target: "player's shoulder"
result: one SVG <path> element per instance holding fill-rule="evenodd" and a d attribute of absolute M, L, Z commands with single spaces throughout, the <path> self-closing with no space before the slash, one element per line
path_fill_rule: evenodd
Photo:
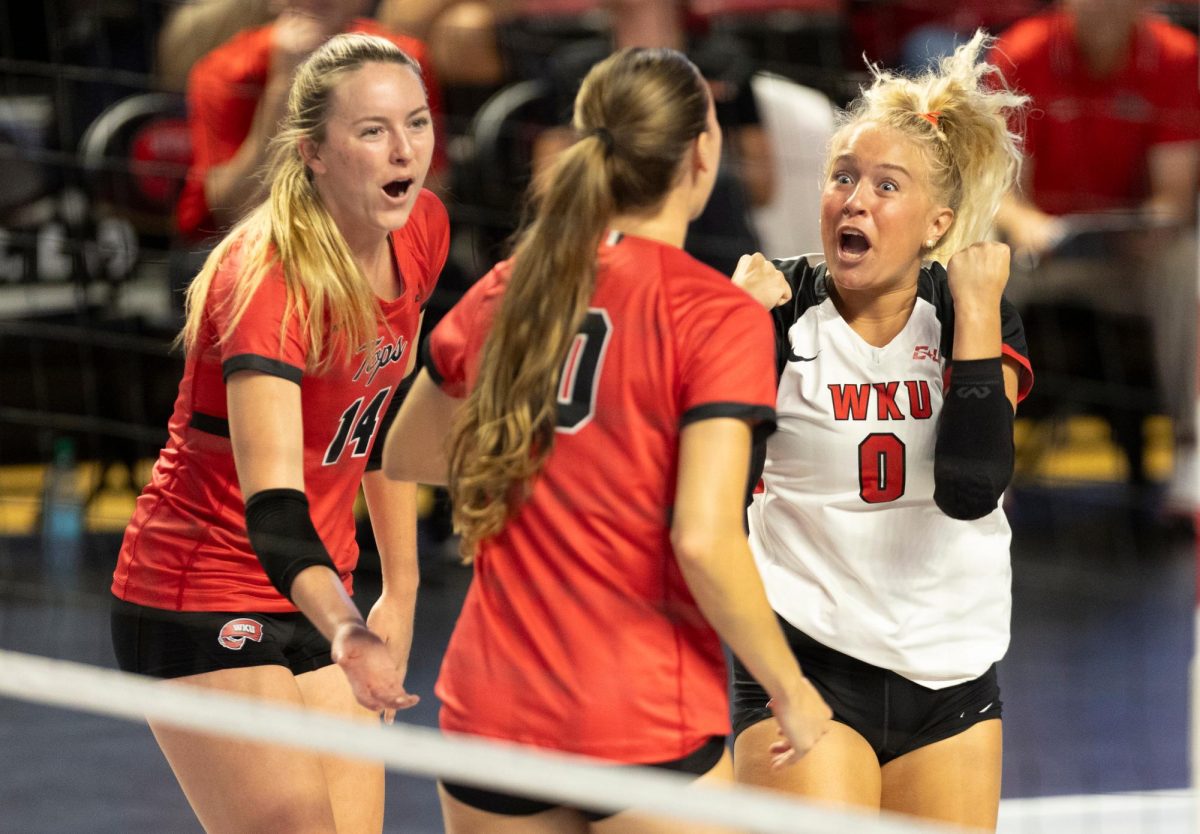
<path fill-rule="evenodd" d="M 393 230 L 390 235 L 391 245 L 399 258 L 406 253 L 416 261 L 426 278 L 435 279 L 440 274 L 448 255 L 450 235 L 450 227 L 448 213 L 443 203 L 433 192 L 423 189 L 417 196 L 412 210 L 403 227 Z"/>
<path fill-rule="evenodd" d="M 480 340 L 490 331 L 492 322 L 500 307 L 510 274 L 509 262 L 501 262 L 472 284 L 460 297 L 446 315 L 442 317 L 426 339 L 426 350 L 439 378 L 445 378 L 453 363 L 446 364 L 447 358 L 455 356 L 462 358 L 461 351 L 470 350 L 469 345 Z"/>
<path fill-rule="evenodd" d="M 938 318 L 944 322 L 953 319 L 953 301 L 949 286 L 948 275 L 946 268 L 940 261 L 935 260 L 924 263 L 919 271 L 917 295 L 919 299 L 929 302 L 937 312 Z"/>
<path fill-rule="evenodd" d="M 940 261 L 930 261 L 923 265 L 918 280 L 918 298 L 930 304 L 941 328 L 941 352 L 948 359 L 952 359 L 955 324 L 955 311 L 946 268 Z M 1020 355 L 1027 356 L 1028 350 L 1025 341 L 1023 325 L 1017 308 L 1003 295 L 1000 305 L 1002 335 L 1004 344 Z"/>
<path fill-rule="evenodd" d="M 702 303 L 755 308 L 767 312 L 745 292 L 731 282 L 730 277 L 698 260 L 683 250 L 673 247 L 663 246 L 661 250 L 661 260 L 663 291 L 674 306 L 685 305 L 689 307 Z"/>
<path fill-rule="evenodd" d="M 1065 13 L 1057 10 L 1051 10 L 1018 20 L 1000 34 L 991 52 L 992 62 L 1004 68 L 1006 61 L 1016 64 L 1047 57 L 1047 48 L 1050 43 L 1063 28 L 1066 20 Z"/>
<path fill-rule="evenodd" d="M 828 285 L 828 270 L 821 254 L 804 254 L 785 258 L 772 259 L 771 263 L 783 274 L 793 292 L 791 301 L 772 310 L 777 325 L 785 330 L 802 316 L 807 310 L 820 304 L 829 296 Z"/>
<path fill-rule="evenodd" d="M 493 308 L 498 305 L 506 290 L 511 277 L 513 263 L 511 259 L 507 259 L 496 264 L 483 276 L 476 281 L 463 295 L 456 306 L 468 310 L 478 311 Z"/>
<path fill-rule="evenodd" d="M 209 293 L 210 302 L 225 302 L 241 284 L 250 278 L 250 271 L 254 269 L 255 243 L 248 239 L 245 232 L 235 232 L 235 237 L 229 241 L 223 252 L 215 252 L 210 257 L 217 258 Z M 259 283 L 259 291 L 267 287 L 286 292 L 286 281 L 273 244 L 268 244 L 263 256 L 267 259 Z"/>
<path fill-rule="evenodd" d="M 692 287 L 730 282 L 721 273 L 702 263 L 681 248 L 658 240 L 614 231 L 607 235 L 598 252 L 598 266 L 600 271 L 618 282 L 630 281 L 669 295 L 685 293 Z"/>
<path fill-rule="evenodd" d="M 1152 39 L 1167 63 L 1195 62 L 1198 54 L 1198 43 L 1197 36 L 1187 29 L 1177 25 L 1162 17 L 1150 16 L 1145 22 L 1145 30 Z"/>
<path fill-rule="evenodd" d="M 450 227 L 448 211 L 438 196 L 429 189 L 422 188 L 416 199 L 405 225 L 393 231 L 391 236 L 394 243 L 423 240 L 436 241 L 449 236 Z"/>
<path fill-rule="evenodd" d="M 700 261 L 685 251 L 676 247 L 664 246 L 659 250 L 664 279 L 675 285 L 691 285 L 710 288 L 715 292 L 721 293 L 733 287 L 729 277 L 710 266 Z"/>
<path fill-rule="evenodd" d="M 809 253 L 783 258 L 772 258 L 771 263 L 782 273 L 794 290 L 803 286 L 825 280 L 826 266 L 823 260 L 823 255 L 816 253 Z"/>
<path fill-rule="evenodd" d="M 940 289 L 944 289 L 948 288 L 948 272 L 945 266 L 939 260 L 931 260 L 922 264 L 920 272 L 920 280 Z"/>
<path fill-rule="evenodd" d="M 206 82 L 226 82 L 249 81 L 265 72 L 269 65 L 273 36 L 273 24 L 242 30 L 201 57 L 194 66 L 189 76 L 189 87 Z"/>
<path fill-rule="evenodd" d="M 935 259 L 922 264 L 918 278 L 918 298 L 929 302 L 937 311 L 939 318 L 945 321 L 953 318 L 953 298 L 949 285 L 948 271 L 945 265 Z"/>
<path fill-rule="evenodd" d="M 221 295 L 228 294 L 241 278 L 246 261 L 247 250 L 247 243 L 244 235 L 238 235 L 229 241 L 227 246 L 223 252 L 216 251 L 209 255 L 209 261 L 216 259 L 213 276 L 210 286 L 210 293 Z"/>
<path fill-rule="evenodd" d="M 448 211 L 442 201 L 434 192 L 427 188 L 422 188 L 414 207 L 414 214 L 418 214 L 429 229 L 435 231 L 449 230 L 449 220 Z"/>

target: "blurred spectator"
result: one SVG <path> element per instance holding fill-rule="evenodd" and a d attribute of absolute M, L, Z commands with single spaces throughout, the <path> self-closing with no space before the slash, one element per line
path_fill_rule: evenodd
<path fill-rule="evenodd" d="M 421 64 L 435 119 L 441 114 L 440 91 L 423 45 L 420 40 L 388 31 L 371 20 L 358 17 L 368 4 L 365 0 L 288 0 L 277 18 L 266 26 L 242 31 L 197 62 L 188 79 L 188 100 L 194 156 L 177 208 L 178 229 L 187 241 L 203 241 L 227 228 L 239 219 L 244 209 L 264 197 L 264 188 L 257 175 L 284 109 L 291 77 L 297 65 L 325 40 L 342 31 L 365 32 L 388 37 Z M 433 171 L 445 169 L 445 144 L 439 135 Z"/>
<path fill-rule="evenodd" d="M 979 27 L 996 34 L 1019 19 L 1035 13 L 1047 4 L 1047 0 L 962 0 L 950 4 L 942 0 L 856 0 L 852 4 L 852 29 L 859 47 L 870 61 L 909 72 L 920 71 L 937 59 L 950 54 L 957 43 L 966 42 Z"/>
<path fill-rule="evenodd" d="M 1036 270 L 1015 271 L 1007 290 L 1014 302 L 1080 300 L 1097 309 L 1145 316 L 1151 319 L 1160 387 L 1175 430 L 1177 467 L 1169 498 L 1191 506 L 1196 489 L 1194 472 L 1197 276 L 1195 217 L 1200 150 L 1200 98 L 1196 36 L 1148 13 L 1140 0 L 1067 0 L 1059 7 L 1015 24 L 998 42 L 991 57 L 1011 84 L 1032 96 L 1033 106 L 1025 130 L 1027 159 L 1021 192 L 1008 195 L 996 223 L 1013 248 L 1018 262 L 1045 258 Z M 1065 248 L 1078 249 L 1081 229 L 1125 228 L 1127 233 L 1092 236 L 1104 242 L 1102 256 L 1083 259 L 1063 257 Z"/>
<path fill-rule="evenodd" d="M 497 13 L 504 17 L 507 10 L 495 8 L 500 4 L 487 0 L 381 0 L 376 16 L 383 25 L 395 30 L 407 32 L 429 44 L 430 57 L 440 80 L 447 86 L 480 86 L 492 88 L 500 86 L 505 78 L 505 70 L 496 35 Z M 471 56 L 470 60 L 463 60 L 463 56 Z"/>
<path fill-rule="evenodd" d="M 186 0 L 169 14 L 158 36 L 156 67 L 160 82 L 167 90 L 184 91 L 191 68 L 205 55 L 243 30 L 264 25 L 275 16 L 278 3 L 274 0 Z"/>
<path fill-rule="evenodd" d="M 570 109 L 580 82 L 591 65 L 607 56 L 613 48 L 640 46 L 685 49 L 710 84 L 719 120 L 725 133 L 725 155 L 712 196 L 703 214 L 690 226 L 685 248 L 690 254 L 726 274 L 732 273 L 740 256 L 760 248 L 749 218 L 749 207 L 765 204 L 772 197 L 774 172 L 769 142 L 762 126 L 750 82 L 755 68 L 736 41 L 723 37 L 701 38 L 689 46 L 683 4 L 677 0 L 604 0 L 611 16 L 612 40 L 595 40 L 565 48 L 552 57 L 546 76 L 553 90 L 553 124 L 562 125 Z M 539 170 L 552 156 L 575 139 L 570 127 L 558 126 L 544 132 L 537 140 L 534 156 L 534 170 Z"/>
<path fill-rule="evenodd" d="M 675 29 L 681 16 L 693 37 L 717 29 L 735 33 L 760 61 L 770 52 L 775 66 L 829 67 L 832 54 L 839 69 L 842 65 L 843 41 L 841 25 L 847 0 L 653 0 L 663 13 L 656 17 L 637 9 L 638 1 L 610 3 L 605 0 L 380 0 L 377 17 L 384 24 L 427 40 L 438 75 L 446 85 L 474 85 L 498 87 L 505 83 L 543 77 L 549 56 L 570 40 L 594 36 L 612 28 L 650 26 L 638 38 L 647 43 L 664 43 L 670 37 L 664 26 Z M 1037 0 L 997 0 L 1003 4 L 1021 2 L 1027 6 Z M 797 33 L 810 33 L 813 39 L 796 39 Z M 462 60 L 463 55 L 473 55 L 471 62 Z"/>
<path fill-rule="evenodd" d="M 762 205 L 770 200 L 773 192 L 774 172 L 769 146 L 750 84 L 755 68 L 736 41 L 725 37 L 700 38 L 693 30 L 689 55 L 709 82 L 721 126 L 729 133 L 730 157 L 726 163 L 744 188 L 750 205 Z M 618 48 L 626 46 L 661 46 L 682 49 L 689 48 L 689 32 L 685 27 L 685 5 L 676 0 L 606 0 L 611 13 L 614 46 Z"/>
<path fill-rule="evenodd" d="M 435 68 L 446 85 L 498 88 L 506 82 L 540 76 L 548 55 L 570 37 L 581 34 L 581 19 L 599 10 L 603 0 L 381 0 L 377 16 L 382 23 L 427 39 Z M 470 55 L 472 60 L 463 60 L 464 55 Z"/>
<path fill-rule="evenodd" d="M 1013 196 L 1009 207 L 1025 210 L 1005 212 L 1004 229 L 1019 246 L 1044 251 L 1054 216 L 1068 213 L 1139 209 L 1179 221 L 1191 221 L 1195 208 L 1200 109 L 1197 69 L 1197 40 L 1193 34 L 1143 12 L 1140 0 L 1066 0 L 1061 7 L 1014 25 L 996 44 L 992 59 L 1012 85 L 1033 96 L 1034 110 L 1026 126 L 1027 176 L 1026 200 Z"/>
<path fill-rule="evenodd" d="M 385 26 L 395 30 L 404 31 L 429 43 L 431 30 L 438 19 L 453 7 L 463 5 L 487 5 L 486 0 L 431 0 L 379 0 L 376 11 L 376 19 Z"/>
<path fill-rule="evenodd" d="M 1193 0 L 1157 0 L 1152 6 L 1154 11 L 1194 33 L 1200 35 L 1200 4 Z"/>

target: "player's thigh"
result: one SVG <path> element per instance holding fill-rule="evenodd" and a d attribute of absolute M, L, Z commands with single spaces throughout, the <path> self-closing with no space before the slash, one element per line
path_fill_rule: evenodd
<path fill-rule="evenodd" d="M 382 831 L 384 815 L 385 772 L 381 762 L 350 759 L 329 755 L 320 755 L 328 791 L 339 831 L 367 834 Z M 296 681 L 305 705 L 310 708 L 367 723 L 378 724 L 379 714 L 364 708 L 355 699 L 345 674 L 334 664 L 298 675 Z"/>
<path fill-rule="evenodd" d="M 1002 721 L 995 719 L 977 723 L 961 733 L 917 749 L 886 764 L 883 768 L 882 805 L 884 809 L 975 828 L 995 830 L 1001 787 L 1002 753 Z"/>
<path fill-rule="evenodd" d="M 322 764 L 319 755 L 259 742 L 179 729 L 154 720 L 149 724 L 201 824 L 212 834 L 254 831 L 266 834 L 330 834 L 336 831 Z M 272 701 L 302 705 L 302 696 L 291 671 L 281 665 L 266 665 L 213 671 L 175 679 L 180 683 Z"/>
<path fill-rule="evenodd" d="M 828 731 L 797 763 L 779 768 L 773 767 L 769 748 L 779 737 L 777 724 L 773 718 L 751 725 L 738 735 L 734 750 L 735 775 L 738 782 L 782 791 L 803 797 L 841 804 L 878 809 L 880 801 L 880 769 L 876 755 L 868 743 L 859 733 L 842 723 L 832 722 Z"/>
<path fill-rule="evenodd" d="M 731 829 L 706 825 L 693 821 L 672 820 L 655 816 L 650 816 L 635 810 L 623 812 L 591 824 L 590 828 L 591 834 L 736 834 Z M 731 755 L 726 751 L 716 765 L 709 771 L 695 778 L 692 784 L 698 785 L 729 784 L 733 779 L 733 768 Z"/>
<path fill-rule="evenodd" d="M 445 834 L 587 834 L 587 824 L 582 814 L 577 811 L 559 807 L 532 814 L 512 815 L 489 812 L 469 805 L 455 798 L 439 782 L 438 791 L 443 817 Z"/>

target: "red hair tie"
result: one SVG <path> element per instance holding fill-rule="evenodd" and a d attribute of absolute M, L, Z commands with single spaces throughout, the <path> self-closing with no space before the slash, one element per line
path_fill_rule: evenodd
<path fill-rule="evenodd" d="M 939 118 L 941 115 L 941 111 L 932 111 L 930 112 L 918 114 L 920 118 L 924 119 L 936 128 L 939 126 Z"/>

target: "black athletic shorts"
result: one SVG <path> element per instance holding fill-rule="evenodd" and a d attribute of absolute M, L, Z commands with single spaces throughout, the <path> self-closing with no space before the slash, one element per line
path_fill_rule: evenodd
<path fill-rule="evenodd" d="M 301 613 L 264 614 L 243 612 L 171 611 L 133 604 L 114 597 L 110 617 L 113 644 L 119 667 L 124 671 L 163 678 L 174 678 L 225 669 L 280 664 L 297 675 L 331 665 L 330 644 Z"/>
<path fill-rule="evenodd" d="M 871 745 L 882 765 L 919 748 L 959 734 L 980 721 L 1001 718 L 1002 708 L 995 664 L 976 680 L 936 690 L 917 684 L 889 670 L 867 664 L 821 644 L 780 618 L 780 623 L 803 672 L 832 709 L 835 720 L 855 730 Z M 771 717 L 767 693 L 735 657 L 733 664 L 733 724 L 735 736 L 750 726 Z"/>
<path fill-rule="evenodd" d="M 476 809 L 505 816 L 527 816 L 561 807 L 555 804 L 503 793 L 490 791 L 454 783 L 442 782 L 441 786 L 450 795 L 460 802 Z M 701 776 L 713 769 L 720 761 L 725 751 L 726 736 L 714 736 L 692 753 L 679 759 L 646 765 L 653 768 Z M 596 822 L 614 815 L 610 812 L 597 812 L 579 808 L 580 813 L 590 822 Z"/>

